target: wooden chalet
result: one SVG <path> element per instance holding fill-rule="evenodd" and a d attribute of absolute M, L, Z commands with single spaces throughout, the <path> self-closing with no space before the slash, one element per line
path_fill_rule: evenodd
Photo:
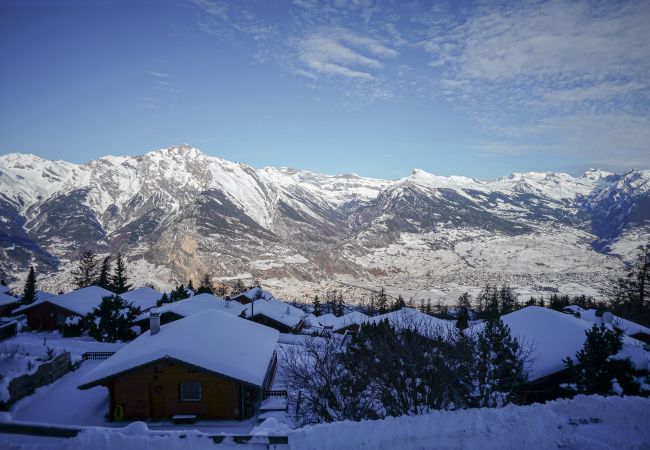
<path fill-rule="evenodd" d="M 220 419 L 229 420 L 250 418 L 256 411 L 266 391 L 271 387 L 277 364 L 275 349 L 279 335 L 277 331 L 229 314 L 210 309 L 160 327 L 158 313 L 152 312 L 150 331 L 137 338 L 87 374 L 78 389 L 86 389 L 101 385 L 109 389 L 111 416 L 116 419 Z"/>
<path fill-rule="evenodd" d="M 307 315 L 304 311 L 279 300 L 272 299 L 270 300 L 258 300 L 246 305 L 246 317 L 255 322 L 275 329 L 282 333 L 297 333 L 304 327 L 304 320 Z"/>
<path fill-rule="evenodd" d="M 25 314 L 27 318 L 27 322 L 30 327 L 35 330 L 46 330 L 50 331 L 62 328 L 68 318 L 79 318 L 83 329 L 86 329 L 88 324 L 86 316 L 96 307 L 100 305 L 103 297 L 115 295 L 112 292 L 96 286 L 91 286 L 64 294 L 37 300 L 33 303 L 15 309 L 11 314 Z"/>

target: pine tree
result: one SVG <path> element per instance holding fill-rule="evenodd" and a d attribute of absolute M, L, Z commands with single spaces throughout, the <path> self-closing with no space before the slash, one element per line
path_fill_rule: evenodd
<path fill-rule="evenodd" d="M 78 263 L 78 265 L 72 272 L 73 278 L 73 282 L 77 289 L 85 288 L 94 285 L 97 280 L 97 269 L 98 263 L 96 255 L 92 251 L 88 250 L 82 254 L 81 258 Z"/>
<path fill-rule="evenodd" d="M 101 266 L 99 274 L 96 285 L 104 289 L 111 290 L 111 278 L 110 274 L 111 268 L 110 256 L 106 256 L 103 260 Z"/>
<path fill-rule="evenodd" d="M 188 283 L 187 288 L 188 289 L 194 292 L 195 290 L 194 286 L 193 285 L 192 279 L 189 279 Z M 207 275 L 206 276 L 207 278 Z"/>
<path fill-rule="evenodd" d="M 0 281 L 0 285 L 5 286 L 7 286 L 7 283 L 5 279 L 1 279 Z"/>
<path fill-rule="evenodd" d="M 92 311 L 89 316 L 89 335 L 99 341 L 106 342 L 127 341 L 135 338 L 136 334 L 132 329 L 134 320 L 140 313 L 139 309 L 117 295 L 109 296 L 103 298 L 101 304 Z"/>
<path fill-rule="evenodd" d="M 377 296 L 377 308 L 380 315 L 384 314 L 388 312 L 388 301 L 387 296 L 384 289 L 383 286 Z"/>
<path fill-rule="evenodd" d="M 335 315 L 339 317 L 343 316 L 345 314 L 345 310 L 343 296 L 341 292 L 339 292 L 336 301 L 336 311 Z"/>
<path fill-rule="evenodd" d="M 476 385 L 475 407 L 495 407 L 509 402 L 509 394 L 517 387 L 524 383 L 527 378 L 524 368 L 524 361 L 522 355 L 522 349 L 517 339 L 512 336 L 509 327 L 498 318 L 487 321 L 483 329 L 477 336 L 475 361 L 474 365 Z"/>
<path fill-rule="evenodd" d="M 206 293 L 209 294 L 213 294 L 213 290 L 211 281 L 209 276 L 206 274 L 202 279 L 199 287 L 196 291 L 195 293 L 198 294 Z M 189 286 L 188 284 L 188 288 L 189 290 Z"/>
<path fill-rule="evenodd" d="M 466 329 L 469 325 L 469 312 L 471 308 L 471 300 L 469 294 L 466 292 L 459 297 L 457 307 L 457 316 L 456 327 L 461 330 Z"/>
<path fill-rule="evenodd" d="M 37 300 L 37 296 L 36 291 L 37 290 L 35 272 L 32 264 L 24 287 L 23 294 L 21 300 L 21 304 L 25 305 L 30 304 Z"/>
<path fill-rule="evenodd" d="M 244 284 L 241 279 L 236 279 L 234 284 L 231 289 L 232 295 L 238 295 L 242 293 L 246 290 L 246 286 Z"/>
<path fill-rule="evenodd" d="M 222 297 L 222 298 L 228 295 L 228 287 L 224 282 L 220 281 L 219 281 L 216 286 L 215 293 L 218 297 Z"/>
<path fill-rule="evenodd" d="M 396 300 L 391 306 L 391 311 L 398 311 L 401 309 L 406 307 L 406 304 L 403 298 L 400 294 Z"/>
<path fill-rule="evenodd" d="M 163 293 L 162 297 L 157 301 L 156 306 L 157 307 L 159 307 L 165 304 L 171 303 L 172 301 L 167 294 L 168 293 Z"/>
<path fill-rule="evenodd" d="M 189 298 L 189 295 L 186 289 L 182 283 L 181 285 L 177 286 L 176 290 L 171 291 L 170 296 L 169 295 L 170 302 L 173 302 Z"/>
<path fill-rule="evenodd" d="M 312 307 L 314 316 L 319 317 L 322 313 L 322 306 L 318 295 L 315 295 L 312 303 Z"/>
<path fill-rule="evenodd" d="M 111 284 L 111 291 L 117 294 L 127 293 L 133 287 L 128 282 L 129 278 L 128 278 L 126 265 L 120 253 L 117 254 L 116 262 Z"/>

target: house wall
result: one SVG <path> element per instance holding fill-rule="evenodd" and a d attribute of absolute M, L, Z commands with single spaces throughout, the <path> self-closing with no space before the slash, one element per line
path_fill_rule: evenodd
<path fill-rule="evenodd" d="M 178 362 L 162 362 L 144 367 L 132 372 L 115 377 L 107 384 L 110 394 L 111 413 L 115 410 L 116 405 L 120 404 L 124 410 L 125 419 L 160 419 L 182 414 L 195 415 L 202 419 L 224 419 L 235 420 L 251 417 L 254 411 L 254 405 L 258 396 L 258 390 L 245 387 L 236 382 L 206 372 L 196 371 Z M 200 401 L 180 401 L 180 383 L 184 381 L 200 381 L 202 385 L 202 396 Z M 242 412 L 242 394 L 244 399 L 244 407 Z"/>
<path fill-rule="evenodd" d="M 38 330 L 52 330 L 61 329 L 66 317 L 78 316 L 74 313 L 51 303 L 46 302 L 25 311 L 28 325 L 33 329 Z M 83 328 L 87 329 L 87 322 L 84 318 L 83 322 Z"/>
<path fill-rule="evenodd" d="M 345 334 L 346 331 L 349 331 L 351 333 L 356 333 L 358 332 L 360 327 L 358 324 L 354 323 L 349 325 L 348 325 L 335 331 L 335 333 L 341 334 Z"/>
<path fill-rule="evenodd" d="M 282 333 L 290 333 L 295 330 L 290 327 L 274 320 L 261 314 L 256 314 L 251 320 L 255 322 L 275 329 Z"/>

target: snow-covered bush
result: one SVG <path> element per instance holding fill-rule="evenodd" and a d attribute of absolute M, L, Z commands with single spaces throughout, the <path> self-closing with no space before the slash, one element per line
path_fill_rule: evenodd
<path fill-rule="evenodd" d="M 62 328 L 62 336 L 68 338 L 81 336 L 83 329 L 83 325 L 81 316 L 70 316 L 66 318 L 66 319 Z"/>
<path fill-rule="evenodd" d="M 93 312 L 89 316 L 89 335 L 99 341 L 106 342 L 128 341 L 135 338 L 136 334 L 132 328 L 134 319 L 140 314 L 140 309 L 125 300 L 118 295 L 104 297 L 99 307 L 94 308 Z"/>

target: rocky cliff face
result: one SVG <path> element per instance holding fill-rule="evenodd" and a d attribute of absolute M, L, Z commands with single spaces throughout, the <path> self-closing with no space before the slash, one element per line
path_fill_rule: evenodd
<path fill-rule="evenodd" d="M 635 242 L 615 246 L 622 239 L 642 241 L 650 227 L 650 171 L 634 170 L 621 175 L 592 170 L 579 177 L 550 173 L 515 174 L 489 182 L 460 177 L 438 177 L 419 170 L 402 179 L 390 181 L 365 178 L 355 175 L 327 176 L 286 168 L 253 168 L 206 155 L 188 146 L 178 146 L 135 157 L 106 157 L 80 165 L 59 161 L 47 161 L 32 155 L 14 154 L 0 156 L 0 276 L 11 278 L 25 271 L 33 261 L 41 273 L 62 271 L 87 248 L 102 253 L 122 251 L 137 268 L 134 276 L 167 284 L 209 273 L 216 277 L 254 276 L 263 279 L 285 279 L 314 281 L 339 278 L 372 280 L 376 278 L 406 276 L 417 278 L 427 273 L 472 270 L 547 272 L 598 269 L 617 269 L 621 262 L 608 254 L 612 247 L 634 250 Z"/>

